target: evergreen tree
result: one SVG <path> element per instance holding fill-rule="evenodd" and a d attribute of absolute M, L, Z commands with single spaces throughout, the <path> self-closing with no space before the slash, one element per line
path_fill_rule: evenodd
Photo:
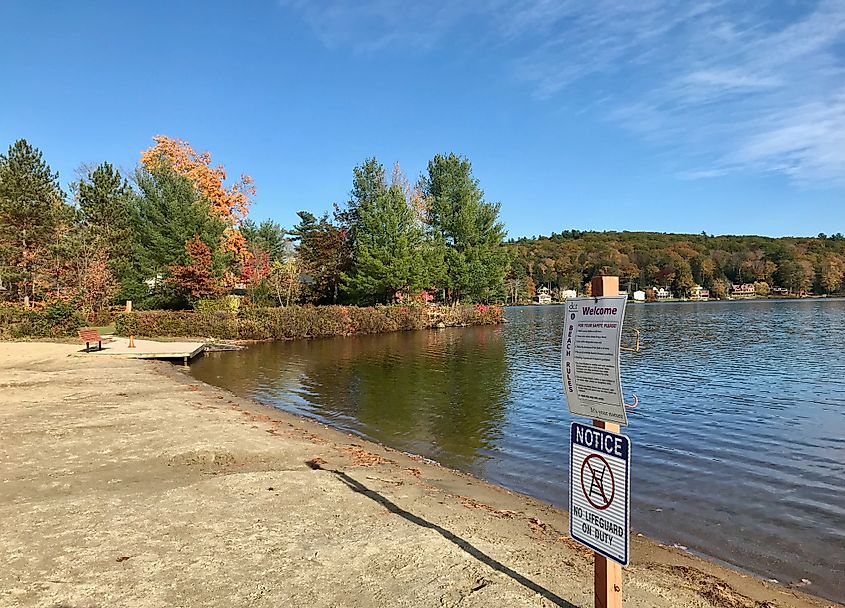
<path fill-rule="evenodd" d="M 427 174 L 421 178 L 419 187 L 425 197 L 428 223 L 445 250 L 444 284 L 447 302 L 456 302 L 461 300 L 484 301 L 504 294 L 504 278 L 509 262 L 508 253 L 503 249 L 504 228 L 498 217 L 500 204 L 484 202 L 484 194 L 472 174 L 470 161 L 453 153 L 448 155 L 437 155 L 429 162 Z"/>
<path fill-rule="evenodd" d="M 344 288 L 361 303 L 391 303 L 398 291 L 412 292 L 426 286 L 427 276 L 423 251 L 423 232 L 406 198 L 405 193 L 399 185 L 394 184 L 381 193 L 372 201 L 360 208 L 358 228 L 353 257 L 354 263 L 352 272 L 344 275 Z"/>
<path fill-rule="evenodd" d="M 116 254 L 120 255 L 120 244 L 129 237 L 130 227 L 130 210 L 132 190 L 127 181 L 110 163 L 104 162 L 75 184 L 74 188 L 76 192 L 80 215 L 82 225 L 91 227 L 96 234 L 97 238 L 109 244 Z"/>
<path fill-rule="evenodd" d="M 64 194 L 59 186 L 58 177 L 43 160 L 41 151 L 33 147 L 25 140 L 21 139 L 11 145 L 5 155 L 0 155 L 0 278 L 10 286 L 9 293 L 21 299 L 36 295 L 39 288 L 38 270 L 58 266 L 60 261 L 51 259 L 51 250 L 60 240 L 57 231 L 62 222 L 70 217 L 64 201 Z"/>
<path fill-rule="evenodd" d="M 339 225 L 344 231 L 351 250 L 354 248 L 355 239 L 362 223 L 362 214 L 376 205 L 379 198 L 385 195 L 388 188 L 383 165 L 374 157 L 369 157 L 362 164 L 353 168 L 353 186 L 345 208 L 336 210 L 335 218 Z"/>
<path fill-rule="evenodd" d="M 290 252 L 288 239 L 286 237 L 286 232 L 279 223 L 269 219 L 257 224 L 249 218 L 241 225 L 240 230 L 251 249 L 258 248 L 267 253 L 271 262 L 283 262 Z"/>
<path fill-rule="evenodd" d="M 316 229 L 318 225 L 318 218 L 313 214 L 307 211 L 300 211 L 296 213 L 300 219 L 298 223 L 294 225 L 293 229 L 290 233 L 293 241 L 297 242 L 301 242 L 304 236 Z"/>
<path fill-rule="evenodd" d="M 99 262 L 105 258 L 107 266 L 101 270 L 108 270 L 119 283 L 131 281 L 132 224 L 132 200 L 133 192 L 129 184 L 111 164 L 104 162 L 74 184 L 78 209 L 79 228 L 76 235 L 76 256 L 79 260 L 77 266 L 84 271 L 87 270 L 88 262 L 95 259 Z"/>
<path fill-rule="evenodd" d="M 300 260 L 300 267 L 305 285 L 304 296 L 306 300 L 321 303 L 337 303 L 343 274 L 349 270 L 349 257 L 347 253 L 345 231 L 330 222 L 326 214 L 319 218 L 308 212 L 298 211 L 300 221 L 291 233 L 298 244 L 297 252 Z"/>
<path fill-rule="evenodd" d="M 162 300 L 159 304 L 171 306 L 180 304 L 180 296 L 168 289 L 166 280 L 172 267 L 190 265 L 191 260 L 185 245 L 196 236 L 213 252 L 215 276 L 220 276 L 227 256 L 220 249 L 221 238 L 226 226 L 218 217 L 211 215 L 209 201 L 201 194 L 190 180 L 166 166 L 161 166 L 151 171 L 139 169 L 136 174 L 138 191 L 134 196 L 132 249 L 134 265 L 132 287 L 135 299 L 140 299 L 149 293 L 149 288 L 153 287 Z"/>

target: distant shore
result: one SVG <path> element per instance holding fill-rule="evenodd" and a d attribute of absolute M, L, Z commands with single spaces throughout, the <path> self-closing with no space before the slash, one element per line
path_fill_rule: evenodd
<path fill-rule="evenodd" d="M 195 381 L 167 363 L 67 356 L 80 347 L 53 343 L 1 343 L 0 348 L 0 439 L 4 456 L 0 468 L 0 555 L 7 566 L 0 571 L 0 606 L 74 605 L 203 606 L 592 606 L 592 557 L 568 537 L 566 514 L 543 503 L 426 461 L 267 407 Z M 624 572 L 624 598 L 627 607 L 703 606 L 821 608 L 832 603 L 721 566 L 638 536 L 633 539 L 633 564 Z"/>
<path fill-rule="evenodd" d="M 809 300 L 841 300 L 845 299 L 845 295 L 810 295 L 806 296 L 791 296 L 736 298 L 716 299 L 712 298 L 706 299 L 689 299 L 669 298 L 660 300 L 638 301 L 630 299 L 626 300 L 628 304 L 654 304 L 677 303 L 709 303 L 742 302 L 789 302 Z M 503 308 L 509 308 L 539 306 L 557 306 L 564 305 L 567 301 L 559 301 L 546 304 L 540 304 L 535 302 L 515 304 L 503 304 Z M 580 295 L 577 297 L 591 297 L 586 295 Z"/>

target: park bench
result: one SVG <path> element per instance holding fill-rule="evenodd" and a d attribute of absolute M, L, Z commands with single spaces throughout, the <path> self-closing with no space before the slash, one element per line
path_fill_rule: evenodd
<path fill-rule="evenodd" d="M 98 350 L 102 350 L 102 342 L 103 340 L 99 333 L 96 329 L 82 329 L 77 332 L 80 340 L 86 344 L 85 352 L 90 352 L 90 344 L 97 343 L 98 345 Z"/>

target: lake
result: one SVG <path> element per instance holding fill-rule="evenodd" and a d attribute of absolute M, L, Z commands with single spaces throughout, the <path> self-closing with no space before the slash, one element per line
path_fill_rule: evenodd
<path fill-rule="evenodd" d="M 626 395 L 636 392 L 641 406 L 628 412 L 630 426 L 622 431 L 632 438 L 632 528 L 648 536 L 789 584 L 810 580 L 806 590 L 841 602 L 845 595 L 845 299 L 628 304 L 623 342 L 633 343 L 633 328 L 642 332 L 640 353 L 622 353 L 622 382 Z M 567 509 L 569 422 L 560 375 L 560 349 L 564 306 L 506 308 L 507 325 L 461 328 L 305 341 L 261 343 L 239 352 L 209 353 L 190 368 L 196 378 L 287 411 L 304 415 L 404 451 L 418 454 Z"/>

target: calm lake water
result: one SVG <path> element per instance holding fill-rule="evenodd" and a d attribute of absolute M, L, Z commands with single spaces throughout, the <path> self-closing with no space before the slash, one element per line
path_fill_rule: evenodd
<path fill-rule="evenodd" d="M 629 413 L 630 426 L 623 431 L 632 438 L 632 527 L 646 535 L 787 583 L 811 580 L 805 590 L 839 601 L 845 598 L 845 300 L 810 300 L 628 305 L 625 326 L 629 339 L 634 328 L 642 330 L 641 353 L 622 353 L 622 388 L 639 396 L 641 407 Z M 408 452 L 416 453 L 566 508 L 567 500 L 569 415 L 562 394 L 559 362 L 564 306 L 508 308 L 507 325 L 255 345 L 244 351 L 209 354 L 190 368 L 198 379 Z"/>

